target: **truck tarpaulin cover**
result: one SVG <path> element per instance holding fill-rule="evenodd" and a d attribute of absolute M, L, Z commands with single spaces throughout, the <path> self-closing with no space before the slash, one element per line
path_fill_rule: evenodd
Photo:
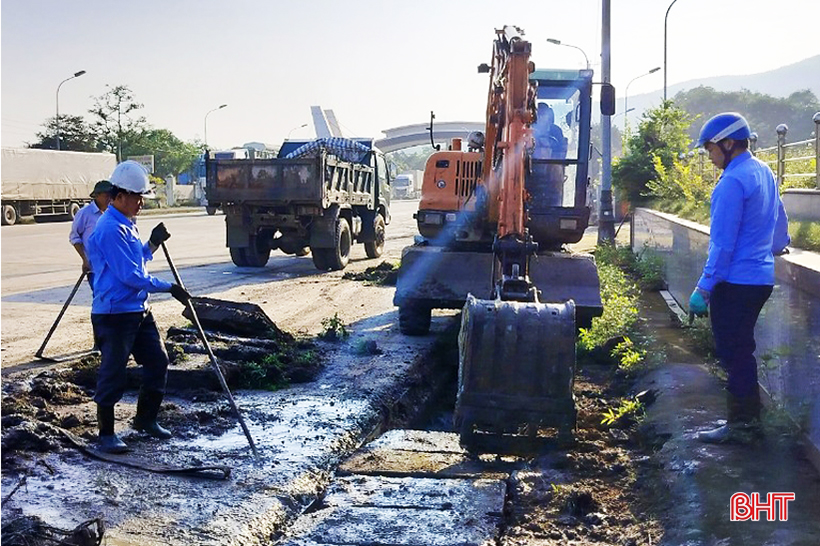
<path fill-rule="evenodd" d="M 108 179 L 116 165 L 116 157 L 109 153 L 93 153 L 2 147 L 1 163 L 2 199 L 34 200 L 87 199 L 97 181 Z"/>
<path fill-rule="evenodd" d="M 285 159 L 293 159 L 303 157 L 316 157 L 324 150 L 331 154 L 336 155 L 340 160 L 358 163 L 363 163 L 371 149 L 359 143 L 349 139 L 338 137 L 330 137 L 328 138 L 319 138 L 302 146 L 285 156 Z"/>

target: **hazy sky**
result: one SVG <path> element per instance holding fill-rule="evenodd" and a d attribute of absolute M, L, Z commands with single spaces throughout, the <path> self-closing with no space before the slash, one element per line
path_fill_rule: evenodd
<path fill-rule="evenodd" d="M 533 44 L 533 59 L 537 66 L 584 67 L 583 55 L 578 50 L 546 43 L 548 37 L 581 47 L 600 77 L 601 0 L 404 0 L 287 0 L 143 0 L 127 2 L 110 0 L 1 0 L 0 11 L 2 146 L 16 146 L 33 140 L 45 119 L 55 115 L 55 92 L 60 81 L 83 69 L 88 73 L 61 86 L 59 100 L 62 114 L 84 115 L 108 85 L 128 85 L 145 107 L 142 112 L 154 127 L 169 129 L 184 140 L 203 138 L 205 114 L 224 102 L 229 106 L 208 116 L 208 141 L 213 148 L 224 148 L 254 140 L 278 144 L 292 131 L 292 138 L 313 136 L 312 128 L 309 107 L 316 104 L 334 110 L 347 136 L 382 136 L 382 129 L 426 121 L 432 109 L 440 121 L 483 121 L 487 87 L 486 75 L 477 75 L 476 66 L 489 61 L 495 28 L 518 25 Z M 677 0 L 668 17 L 668 84 L 711 76 L 762 72 L 820 54 L 817 25 L 820 20 L 820 2 L 813 0 Z M 612 80 L 618 90 L 619 110 L 627 81 L 663 63 L 664 14 L 671 0 L 612 0 Z M 631 83 L 630 96 L 663 88 L 663 70 Z"/>

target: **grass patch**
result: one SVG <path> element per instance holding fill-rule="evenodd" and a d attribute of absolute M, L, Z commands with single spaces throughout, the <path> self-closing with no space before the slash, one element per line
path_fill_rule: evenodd
<path fill-rule="evenodd" d="M 243 361 L 238 363 L 236 373 L 230 382 L 238 388 L 243 388 L 276 391 L 287 387 L 294 382 L 303 382 L 313 379 L 322 363 L 312 344 L 308 342 L 298 342 L 292 346 L 281 352 L 270 353 L 258 361 Z"/>
<path fill-rule="evenodd" d="M 816 252 L 820 252 L 820 222 L 800 221 L 789 221 L 789 230 L 792 240 L 791 245 L 797 248 Z"/>
<path fill-rule="evenodd" d="M 709 358 L 715 358 L 715 344 L 709 317 L 695 317 L 691 325 L 683 330 L 691 348 L 698 355 Z"/>

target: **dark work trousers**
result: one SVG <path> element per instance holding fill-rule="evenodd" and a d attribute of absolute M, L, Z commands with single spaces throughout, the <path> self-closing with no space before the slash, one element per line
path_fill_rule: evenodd
<path fill-rule="evenodd" d="M 762 307 L 771 295 L 773 287 L 769 285 L 742 285 L 723 282 L 717 284 L 712 291 L 710 301 L 712 330 L 714 336 L 717 355 L 728 375 L 727 392 L 737 397 L 755 396 L 758 392 L 757 365 L 754 353 L 756 346 L 754 335 L 754 328 Z"/>
<path fill-rule="evenodd" d="M 110 314 L 91 314 L 95 342 L 101 353 L 101 363 L 98 375 L 94 401 L 101 406 L 113 406 L 120 400 L 124 393 L 126 385 L 126 368 L 129 355 L 133 355 L 135 360 L 143 369 L 142 390 L 164 392 L 166 383 L 169 360 L 152 314 L 148 312 Z"/>

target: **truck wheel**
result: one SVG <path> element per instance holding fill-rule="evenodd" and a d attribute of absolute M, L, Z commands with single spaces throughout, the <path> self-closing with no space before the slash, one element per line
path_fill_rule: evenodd
<path fill-rule="evenodd" d="M 14 225 L 18 219 L 18 215 L 16 210 L 14 206 L 9 204 L 3 205 L 2 225 Z"/>
<path fill-rule="evenodd" d="M 383 217 L 381 214 L 377 214 L 375 220 L 375 240 L 371 242 L 365 242 L 364 245 L 365 251 L 368 258 L 377 258 L 381 256 L 384 250 L 385 238 L 385 222 Z"/>
<path fill-rule="evenodd" d="M 236 266 L 241 267 L 247 267 L 248 263 L 245 251 L 247 249 L 236 247 L 230 247 L 230 255 L 233 262 Z"/>
<path fill-rule="evenodd" d="M 349 256 L 352 243 L 352 239 L 350 227 L 348 221 L 343 218 L 339 218 L 336 225 L 335 244 L 333 249 L 326 249 L 328 252 L 328 261 L 327 265 L 330 270 L 343 270 L 349 261 Z"/>
<path fill-rule="evenodd" d="M 401 333 L 405 335 L 414 336 L 420 336 L 429 333 L 431 322 L 431 313 L 432 309 L 428 306 L 417 302 L 409 302 L 399 307 L 399 324 Z"/>
<path fill-rule="evenodd" d="M 271 249 L 266 241 L 258 236 L 251 236 L 249 242 L 249 247 L 244 249 L 248 267 L 264 267 L 267 263 L 270 257 Z"/>
<path fill-rule="evenodd" d="M 206 209 L 207 214 L 210 215 L 215 215 L 217 211 L 217 207 L 207 206 Z"/>
<path fill-rule="evenodd" d="M 312 257 L 314 265 L 318 270 L 323 271 L 327 271 L 330 267 L 328 264 L 328 255 L 330 250 L 332 252 L 333 249 L 315 248 L 317 249 L 311 249 Z"/>
<path fill-rule="evenodd" d="M 81 208 L 78 203 L 73 202 L 70 204 L 69 211 L 69 216 L 72 221 Z"/>

